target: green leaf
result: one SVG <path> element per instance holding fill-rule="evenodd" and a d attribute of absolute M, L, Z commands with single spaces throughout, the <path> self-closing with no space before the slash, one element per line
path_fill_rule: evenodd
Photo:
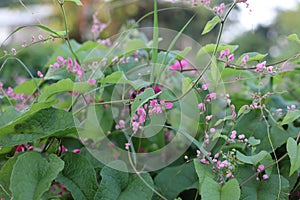
<path fill-rule="evenodd" d="M 12 195 L 10 190 L 9 188 L 11 180 L 11 174 L 14 166 L 17 160 L 18 155 L 17 157 L 17 155 L 6 161 L 6 162 L 2 167 L 0 171 L 0 191 L 3 191 L 3 193 L 10 196 Z"/>
<path fill-rule="evenodd" d="M 67 189 L 71 192 L 72 195 L 75 200 L 88 200 L 93 199 L 95 195 L 98 188 L 96 178 L 96 174 L 94 169 L 90 162 L 84 157 L 75 153 L 67 152 L 62 156 L 62 160 L 65 162 L 65 166 L 62 172 L 58 176 L 56 180 L 61 183 L 65 185 Z"/>
<path fill-rule="evenodd" d="M 46 137 L 51 135 L 60 136 L 71 133 L 76 133 L 76 130 L 72 113 L 63 110 L 59 110 L 52 108 L 46 108 L 48 109 L 43 109 L 33 113 L 28 112 L 21 116 L 17 118 L 11 123 L 7 125 L 0 128 L 0 146 L 11 146 L 35 140 L 41 138 Z"/>
<path fill-rule="evenodd" d="M 212 53 L 214 50 L 216 46 L 215 44 L 208 44 L 206 45 L 199 50 L 197 54 L 197 57 L 203 54 Z M 219 45 L 217 51 L 218 52 L 222 51 L 223 50 L 228 49 L 231 51 L 229 52 L 234 52 L 238 47 L 238 45 Z"/>
<path fill-rule="evenodd" d="M 114 161 L 105 166 L 101 171 L 101 183 L 97 192 L 94 199 L 97 200 L 134 200 L 147 199 L 151 199 L 153 192 L 149 187 L 145 185 L 144 180 L 151 187 L 153 187 L 153 182 L 151 176 L 147 173 L 141 174 L 140 177 L 135 174 L 130 175 L 126 172 L 127 168 L 125 163 L 121 161 Z"/>
<path fill-rule="evenodd" d="M 192 49 L 191 47 L 186 47 L 185 49 L 181 51 L 176 54 L 176 60 L 183 60 L 186 56 Z"/>
<path fill-rule="evenodd" d="M 46 90 L 39 96 L 38 101 L 39 102 L 46 102 L 49 98 L 58 93 L 63 92 L 72 91 L 73 89 L 73 81 L 72 81 L 69 79 L 63 79 L 65 80 L 61 80 L 56 83 L 51 85 L 44 89 Z"/>
<path fill-rule="evenodd" d="M 261 141 L 258 139 L 253 138 L 255 137 L 250 137 L 248 141 L 249 144 L 254 147 L 255 146 L 259 145 Z"/>
<path fill-rule="evenodd" d="M 182 191 L 190 189 L 197 189 L 198 185 L 198 180 L 197 176 L 193 162 L 189 162 L 191 163 L 183 164 L 182 166 L 170 167 L 164 169 L 156 176 L 154 180 L 155 184 L 159 189 L 162 195 L 166 197 L 168 199 L 173 199 L 177 197 Z"/>
<path fill-rule="evenodd" d="M 210 177 L 206 177 L 203 183 L 202 189 L 201 192 L 201 199 L 206 200 L 239 200 L 240 198 L 241 191 L 240 190 L 238 181 L 235 179 L 231 179 L 221 188 L 220 184 L 215 181 L 211 178 Z"/>
<path fill-rule="evenodd" d="M 199 179 L 199 193 L 201 193 L 202 189 L 203 183 L 206 177 L 209 177 L 213 179 L 215 176 L 215 175 L 212 171 L 212 169 L 210 165 L 206 165 L 201 163 L 199 160 L 200 159 L 194 159 L 194 163 L 195 169 Z"/>
<path fill-rule="evenodd" d="M 128 81 L 123 72 L 122 71 L 119 71 L 115 72 L 109 75 L 102 79 L 101 79 L 100 83 L 104 84 L 109 83 L 115 84 L 118 83 L 128 83 Z"/>
<path fill-rule="evenodd" d="M 293 111 L 288 111 L 282 122 L 279 124 L 282 125 L 287 124 L 292 122 L 295 121 L 295 120 L 300 118 L 300 110 L 297 109 Z"/>
<path fill-rule="evenodd" d="M 105 200 L 108 199 L 113 200 L 117 200 L 123 189 L 124 190 L 125 189 L 128 183 L 129 175 L 126 171 L 127 171 L 127 167 L 125 163 L 121 161 L 113 161 L 107 165 L 102 169 L 100 174 L 102 178 L 101 183 L 97 192 L 94 199 L 101 200 L 101 199 Z M 116 168 L 121 170 L 123 171 L 116 170 Z"/>
<path fill-rule="evenodd" d="M 210 32 L 220 21 L 221 23 L 221 20 L 219 16 L 214 16 L 211 20 L 207 22 L 202 33 L 202 35 L 203 35 Z"/>
<path fill-rule="evenodd" d="M 246 109 L 245 106 L 243 106 L 239 109 L 238 113 L 237 117 L 238 115 L 238 117 L 243 114 L 246 114 L 250 112 L 250 109 Z"/>
<path fill-rule="evenodd" d="M 287 142 L 287 150 L 290 160 L 291 165 L 290 170 L 289 176 L 290 176 L 296 171 L 300 168 L 300 144 L 297 145 L 297 143 L 294 139 L 290 137 Z"/>
<path fill-rule="evenodd" d="M 127 186 L 122 192 L 119 197 L 118 200 L 136 200 L 147 199 L 151 199 L 153 195 L 153 193 L 152 189 L 147 186 L 154 187 L 152 178 L 151 177 L 148 173 L 142 173 L 141 175 L 140 173 L 140 178 L 138 175 L 134 174 L 130 176 L 128 181 Z M 148 185 L 148 186 L 145 185 L 145 181 Z"/>
<path fill-rule="evenodd" d="M 255 155 L 251 156 L 247 156 L 243 154 L 238 151 L 236 152 L 236 156 L 238 160 L 243 162 L 246 163 L 256 165 L 268 155 L 268 152 L 264 151 L 262 151 Z"/>
<path fill-rule="evenodd" d="M 22 114 L 20 111 L 15 110 L 15 108 L 11 106 L 12 107 L 8 107 L 2 114 L 1 112 L 0 119 L 0 127 L 1 127 L 8 124 L 9 123 L 10 123 L 15 119 Z"/>
<path fill-rule="evenodd" d="M 130 40 L 127 42 L 125 47 L 124 50 L 125 53 L 130 53 L 130 52 L 142 49 L 146 49 L 147 47 L 145 43 L 140 39 L 133 39 L 131 40 Z"/>
<path fill-rule="evenodd" d="M 88 82 L 77 82 L 75 83 L 74 84 L 74 88 L 72 89 L 74 92 L 78 92 L 79 94 L 83 94 L 90 91 L 95 88 L 95 84 L 92 84 Z"/>
<path fill-rule="evenodd" d="M 241 189 L 241 195 L 240 199 L 243 200 L 270 200 L 277 199 L 279 193 L 280 198 L 278 199 L 285 199 L 287 200 L 289 195 L 289 182 L 282 176 L 280 176 L 276 174 L 271 174 L 267 180 L 263 180 L 257 181 L 254 177 L 252 180 L 248 180 L 247 184 L 243 185 Z M 239 172 L 236 177 L 240 183 L 246 181 L 249 177 L 253 175 L 254 171 L 253 170 L 253 166 L 246 165 L 242 167 L 239 168 Z M 280 183 L 279 181 L 280 178 Z M 281 190 L 278 189 L 280 188 Z"/>
<path fill-rule="evenodd" d="M 83 5 L 81 1 L 79 0 L 63 0 L 66 2 L 73 2 L 77 4 L 75 5 L 82 6 Z"/>
<path fill-rule="evenodd" d="M 292 41 L 296 41 L 299 45 L 300 44 L 300 40 L 297 34 L 292 34 L 287 37 L 287 38 Z"/>
<path fill-rule="evenodd" d="M 19 85 L 14 88 L 14 93 L 18 94 L 22 94 L 31 95 L 37 90 L 37 86 L 40 84 L 41 80 L 41 79 L 36 78 L 34 79 L 33 79 L 26 81 L 23 83 Z"/>
<path fill-rule="evenodd" d="M 75 79 L 75 75 L 71 73 L 65 69 L 61 68 L 49 68 L 44 78 L 44 80 L 55 80 L 70 79 L 74 81 Z"/>
<path fill-rule="evenodd" d="M 249 60 L 248 58 L 247 62 L 256 61 L 260 62 L 261 60 L 265 58 L 268 54 L 262 54 L 255 52 L 247 52 L 249 53 L 245 53 L 240 56 L 235 64 L 238 65 L 242 65 L 242 58 L 247 55 L 249 56 Z"/>
<path fill-rule="evenodd" d="M 18 199 L 22 200 L 25 199 L 40 200 L 43 193 L 49 189 L 52 182 L 57 176 L 64 166 L 64 162 L 54 154 L 50 154 L 48 158 L 43 158 L 41 154 L 33 151 L 27 152 L 19 156 L 16 162 L 12 171 L 10 188 L 12 192 L 13 199 L 18 200 Z"/>
<path fill-rule="evenodd" d="M 155 94 L 154 90 L 151 88 L 146 88 L 148 89 L 144 90 L 141 94 L 137 95 L 133 102 L 131 106 L 131 116 L 133 116 L 135 112 L 136 112 L 138 108 L 142 106 L 151 99 L 153 99 L 159 95 L 160 93 Z"/>

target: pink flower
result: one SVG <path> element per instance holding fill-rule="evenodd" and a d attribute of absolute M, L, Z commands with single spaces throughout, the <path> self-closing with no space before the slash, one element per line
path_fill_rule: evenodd
<path fill-rule="evenodd" d="M 11 51 L 13 54 L 14 55 L 18 54 L 17 53 L 16 49 L 14 48 L 12 48 Z"/>
<path fill-rule="evenodd" d="M 245 65 L 246 65 L 247 61 L 248 61 L 249 57 L 250 56 L 246 55 L 242 58 L 242 64 Z"/>
<path fill-rule="evenodd" d="M 246 135 L 242 134 L 237 137 L 240 139 L 244 139 L 246 137 L 244 136 Z"/>
<path fill-rule="evenodd" d="M 212 119 L 212 115 L 208 115 L 207 117 L 206 115 L 206 121 L 208 121 Z"/>
<path fill-rule="evenodd" d="M 265 167 L 264 166 L 263 164 L 260 164 L 257 169 L 258 173 L 259 172 L 263 171 Z"/>
<path fill-rule="evenodd" d="M 216 93 L 209 93 L 211 94 L 207 94 L 206 97 L 208 99 L 216 99 Z"/>
<path fill-rule="evenodd" d="M 126 144 L 125 142 L 125 149 L 128 150 L 129 150 L 130 144 L 128 141 Z"/>
<path fill-rule="evenodd" d="M 37 74 L 40 78 L 43 78 L 44 76 L 41 71 L 38 71 Z"/>
<path fill-rule="evenodd" d="M 265 174 L 261 177 L 265 180 L 269 178 L 267 174 Z"/>
<path fill-rule="evenodd" d="M 207 84 L 203 84 L 201 88 L 203 89 L 201 90 L 208 90 L 208 85 Z"/>
<path fill-rule="evenodd" d="M 228 56 L 228 61 L 229 63 L 233 61 L 234 59 L 234 54 L 232 54 Z"/>
<path fill-rule="evenodd" d="M 198 103 L 198 107 L 203 111 L 200 113 L 204 113 L 206 110 L 205 104 L 204 103 L 200 103 L 199 105 Z"/>
<path fill-rule="evenodd" d="M 224 58 L 224 57 L 229 55 L 230 51 L 230 49 L 224 49 L 226 50 L 222 50 L 220 53 L 220 59 Z"/>
<path fill-rule="evenodd" d="M 63 63 L 64 59 L 62 56 L 58 56 L 57 58 L 57 62 L 59 62 Z"/>
<path fill-rule="evenodd" d="M 256 70 L 254 71 L 258 72 L 263 71 L 265 68 L 266 70 L 266 61 L 265 61 L 261 63 L 258 63 L 256 66 Z"/>
<path fill-rule="evenodd" d="M 216 129 L 215 131 L 215 128 L 210 128 L 210 133 L 215 133 Z"/>
<path fill-rule="evenodd" d="M 205 6 L 209 6 L 210 4 L 210 0 L 201 0 L 201 4 L 202 2 Z"/>
<path fill-rule="evenodd" d="M 182 60 L 180 61 L 176 60 L 176 62 L 168 68 L 172 69 L 170 70 L 178 70 L 179 71 L 183 69 L 187 66 L 188 62 L 186 60 Z"/>
<path fill-rule="evenodd" d="M 237 132 L 234 130 L 231 132 L 231 134 L 230 138 L 233 139 L 237 138 L 236 137 Z"/>
<path fill-rule="evenodd" d="M 132 129 L 135 134 L 137 132 L 140 125 L 138 122 L 133 122 L 132 125 Z"/>
<path fill-rule="evenodd" d="M 72 152 L 79 154 L 81 151 L 80 149 L 74 149 Z"/>
<path fill-rule="evenodd" d="M 96 84 L 98 82 L 94 79 L 89 79 L 88 82 L 92 84 Z"/>
<path fill-rule="evenodd" d="M 168 101 L 165 105 L 166 109 L 171 109 L 173 107 L 173 103 L 169 102 Z"/>

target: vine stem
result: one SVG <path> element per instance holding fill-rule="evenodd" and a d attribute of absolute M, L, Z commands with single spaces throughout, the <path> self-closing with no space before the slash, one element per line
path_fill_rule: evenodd
<path fill-rule="evenodd" d="M 79 59 L 78 58 L 78 57 L 74 51 L 72 46 L 70 42 L 69 34 L 67 19 L 65 10 L 64 5 L 64 1 L 57 0 L 58 4 L 59 4 L 63 15 L 63 19 L 66 33 L 66 39 L 65 37 L 68 46 L 71 52 L 75 58 L 79 65 L 81 65 L 81 63 Z"/>

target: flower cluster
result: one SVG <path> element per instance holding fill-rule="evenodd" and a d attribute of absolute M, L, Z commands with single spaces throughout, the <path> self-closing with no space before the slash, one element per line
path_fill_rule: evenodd
<path fill-rule="evenodd" d="M 58 56 L 56 62 L 55 62 L 49 66 L 51 69 L 55 69 L 60 68 L 65 69 L 69 72 L 75 75 L 79 78 L 82 78 L 83 74 L 83 70 L 76 60 L 77 59 L 72 60 L 69 56 L 67 59 L 65 59 L 61 56 Z"/>

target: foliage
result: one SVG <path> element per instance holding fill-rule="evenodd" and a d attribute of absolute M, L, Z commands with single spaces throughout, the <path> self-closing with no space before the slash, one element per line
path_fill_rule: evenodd
<path fill-rule="evenodd" d="M 149 29 L 137 28 L 140 23 L 135 23 L 120 32 L 118 37 L 99 39 L 100 34 L 107 27 L 94 16 L 92 32 L 96 37 L 96 41 L 77 42 L 70 39 L 65 8 L 70 1 L 81 7 L 81 0 L 57 1 L 64 21 L 65 30 L 58 32 L 49 27 L 39 25 L 35 26 L 47 32 L 47 36 L 40 35 L 37 41 L 32 41 L 31 45 L 59 40 L 64 42 L 55 48 L 44 69 L 38 64 L 34 74 L 19 56 L 19 48 L 13 48 L 1 55 L 0 73 L 7 65 L 8 61 L 17 61 L 31 78 L 14 87 L 6 86 L 10 82 L 0 83 L 0 100 L 1 104 L 0 127 L 0 199 L 12 199 L 135 199 L 290 199 L 299 197 L 300 150 L 299 141 L 300 135 L 299 84 L 299 62 L 300 52 L 296 52 L 288 58 L 273 63 L 267 62 L 268 54 L 256 51 L 244 52 L 238 57 L 239 44 L 221 44 L 221 37 L 228 17 L 237 4 L 245 4 L 246 0 L 237 0 L 212 6 L 208 0 L 194 2 L 194 7 L 201 6 L 215 15 L 203 25 L 202 35 L 207 35 L 217 28 L 219 32 L 216 42 L 203 46 L 195 44 L 183 33 L 195 18 L 191 17 L 178 33 L 159 28 L 159 10 L 154 0 L 154 11 L 144 17 L 154 15 L 153 37 L 149 37 Z M 299 44 L 299 35 L 291 33 L 287 37 L 292 45 Z M 23 26 L 16 29 L 11 35 L 27 27 Z"/>

